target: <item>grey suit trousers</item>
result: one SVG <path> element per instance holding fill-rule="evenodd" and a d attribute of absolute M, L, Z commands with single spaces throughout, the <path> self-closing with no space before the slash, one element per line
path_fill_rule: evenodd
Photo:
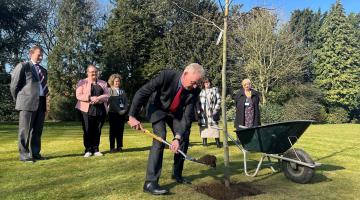
<path fill-rule="evenodd" d="M 41 137 L 43 129 L 44 121 L 45 117 L 46 99 L 45 97 L 40 97 L 38 109 L 36 111 L 32 111 L 20 110 L 19 117 L 19 136 L 18 134 L 19 142 L 18 144 L 20 156 L 20 160 L 24 160 L 34 158 L 40 156 L 41 146 Z"/>

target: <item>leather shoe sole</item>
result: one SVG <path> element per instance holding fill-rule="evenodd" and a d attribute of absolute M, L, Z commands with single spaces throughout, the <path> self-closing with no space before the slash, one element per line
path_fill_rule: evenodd
<path fill-rule="evenodd" d="M 168 193 L 169 191 L 165 189 L 163 189 L 156 183 L 145 183 L 143 190 L 144 192 L 149 193 L 155 195 L 163 195 Z"/>
<path fill-rule="evenodd" d="M 155 195 L 164 195 L 168 193 L 168 191 L 166 190 L 155 190 L 149 191 L 151 190 L 144 189 L 143 191 L 147 193 L 149 193 Z"/>

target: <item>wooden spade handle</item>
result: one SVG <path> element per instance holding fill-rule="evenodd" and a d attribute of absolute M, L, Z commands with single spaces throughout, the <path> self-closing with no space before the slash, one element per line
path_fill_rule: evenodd
<path fill-rule="evenodd" d="M 142 129 L 143 133 L 144 133 L 157 140 L 160 142 L 161 142 L 165 143 L 169 145 L 165 140 L 153 133 L 146 129 Z"/>
<path fill-rule="evenodd" d="M 165 144 L 169 146 L 170 146 L 172 145 L 165 140 L 153 133 L 146 129 L 142 129 L 142 132 L 148 135 L 156 140 Z M 178 151 L 182 156 L 183 154 L 184 158 L 189 160 L 192 159 L 192 158 L 188 156 L 183 152 L 179 149 Z"/>

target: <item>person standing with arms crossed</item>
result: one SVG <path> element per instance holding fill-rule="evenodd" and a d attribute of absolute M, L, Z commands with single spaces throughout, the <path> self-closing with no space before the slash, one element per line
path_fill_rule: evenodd
<path fill-rule="evenodd" d="M 204 75 L 204 70 L 202 66 L 196 63 L 192 63 L 185 68 L 183 72 L 172 70 L 164 70 L 157 76 L 151 80 L 137 91 L 133 99 L 129 114 L 129 125 L 133 128 L 139 130 L 143 130 L 142 125 L 137 119 L 141 108 L 148 102 L 147 116 L 152 124 L 153 132 L 162 138 L 166 139 L 166 123 L 170 127 L 174 135 L 174 139 L 171 143 L 170 150 L 175 153 L 180 149 L 186 153 L 189 142 L 189 134 L 194 110 L 194 106 L 200 92 L 198 86 Z M 156 195 L 167 194 L 168 190 L 161 188 L 158 183 L 161 173 L 164 144 L 154 139 L 152 145 L 149 155 L 145 182 L 143 187 L 144 191 Z M 179 154 L 174 154 L 174 165 L 172 177 L 179 183 L 191 183 L 182 177 L 182 173 L 184 158 Z"/>
<path fill-rule="evenodd" d="M 41 139 L 45 117 L 46 107 L 46 97 L 49 93 L 47 85 L 47 70 L 40 65 L 43 57 L 43 49 L 39 46 L 33 46 L 30 50 L 30 61 L 19 63 L 15 68 L 12 73 L 10 88 L 12 96 L 16 103 L 15 109 L 19 111 L 19 125 L 18 144 L 20 156 L 20 160 L 26 162 L 34 162 L 37 160 L 44 160 L 40 153 L 41 149 Z"/>

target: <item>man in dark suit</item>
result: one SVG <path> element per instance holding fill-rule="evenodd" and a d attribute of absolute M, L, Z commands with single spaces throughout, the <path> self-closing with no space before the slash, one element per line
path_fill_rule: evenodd
<path fill-rule="evenodd" d="M 47 79 L 47 70 L 40 65 L 41 60 L 42 62 L 43 51 L 40 46 L 35 46 L 30 49 L 30 61 L 19 63 L 15 68 L 12 73 L 11 83 L 10 88 L 13 98 L 16 102 L 15 109 L 19 111 L 19 127 L 18 144 L 20 156 L 20 160 L 26 162 L 33 162 L 37 160 L 44 160 L 40 153 L 41 147 L 41 138 L 45 116 L 46 106 L 46 95 L 48 94 Z"/>
<path fill-rule="evenodd" d="M 134 96 L 129 113 L 129 125 L 138 130 L 143 130 L 141 123 L 137 119 L 141 107 L 148 104 L 147 112 L 147 116 L 152 124 L 153 132 L 164 139 L 166 139 L 166 123 L 171 129 L 175 138 L 171 143 L 170 150 L 175 153 L 174 158 L 174 162 L 172 178 L 179 183 L 191 183 L 182 177 L 182 172 L 184 159 L 180 154 L 176 152 L 180 149 L 186 153 L 189 142 L 189 134 L 196 100 L 200 92 L 198 86 L 200 81 L 204 75 L 204 70 L 200 64 L 192 63 L 186 67 L 184 71 L 180 72 L 173 70 L 164 70 L 157 76 L 139 89 Z M 158 183 L 161 173 L 164 145 L 156 140 L 154 140 L 149 154 L 145 185 L 144 186 L 144 192 L 148 192 L 152 194 L 165 194 L 169 192 L 165 189 L 161 188 Z"/>

